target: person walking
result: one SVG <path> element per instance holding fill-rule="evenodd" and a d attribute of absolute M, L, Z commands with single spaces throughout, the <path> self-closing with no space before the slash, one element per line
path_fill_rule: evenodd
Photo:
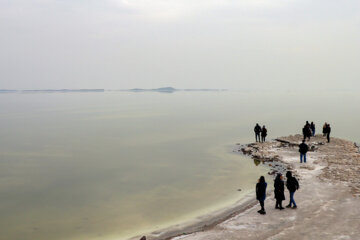
<path fill-rule="evenodd" d="M 312 136 L 315 136 L 315 124 L 312 122 L 311 121 L 310 127 L 312 132 Z"/>
<path fill-rule="evenodd" d="M 266 125 L 264 125 L 261 131 L 261 138 L 262 142 L 265 142 L 265 139 L 267 135 L 267 130 L 265 126 Z"/>
<path fill-rule="evenodd" d="M 277 176 L 274 181 L 274 192 L 276 201 L 276 205 L 275 208 L 280 210 L 284 209 L 282 206 L 282 201 L 285 200 L 284 189 L 284 184 L 283 177 L 281 173 L 278 173 Z"/>
<path fill-rule="evenodd" d="M 254 129 L 256 141 L 257 143 L 259 141 L 260 143 L 260 136 L 261 128 L 259 124 L 257 123 Z"/>
<path fill-rule="evenodd" d="M 296 209 L 297 207 L 296 203 L 294 199 L 294 197 L 295 191 L 299 189 L 299 184 L 296 178 L 292 176 L 292 172 L 290 171 L 289 170 L 286 174 L 287 180 L 286 184 L 288 191 L 289 189 L 290 196 L 290 200 L 289 205 L 285 206 L 288 208 L 291 208 Z"/>
<path fill-rule="evenodd" d="M 326 130 L 326 134 L 328 143 L 330 142 L 330 135 L 331 129 L 330 124 L 327 124 Z"/>
<path fill-rule="evenodd" d="M 305 142 L 305 140 L 302 140 L 302 142 L 299 146 L 300 158 L 300 163 L 302 163 L 304 159 L 304 163 L 306 163 L 306 152 L 307 154 L 309 147 L 308 149 L 308 145 Z"/>
<path fill-rule="evenodd" d="M 266 198 L 266 193 L 267 183 L 265 181 L 264 175 L 259 178 L 257 185 L 256 183 L 256 199 L 259 201 L 261 208 L 262 209 L 257 212 L 264 215 L 266 212 L 264 206 L 264 202 Z"/>

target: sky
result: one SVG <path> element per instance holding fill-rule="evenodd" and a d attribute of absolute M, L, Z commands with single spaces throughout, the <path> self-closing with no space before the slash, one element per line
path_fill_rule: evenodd
<path fill-rule="evenodd" d="M 0 0 L 0 89 L 39 89 L 84 88 L 124 89 L 137 87 L 148 88 L 171 86 L 177 88 L 221 88 L 238 90 L 249 89 L 280 90 L 360 90 L 360 1 L 354 0 L 156 0 Z"/>

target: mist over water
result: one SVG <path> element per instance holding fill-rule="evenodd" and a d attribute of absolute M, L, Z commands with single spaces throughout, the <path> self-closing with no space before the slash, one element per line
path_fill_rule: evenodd
<path fill-rule="evenodd" d="M 253 128 L 256 123 L 267 126 L 269 139 L 279 136 L 300 133 L 305 120 L 314 121 L 319 133 L 324 122 L 329 122 L 332 127 L 332 135 L 360 142 L 360 130 L 357 126 L 360 116 L 355 110 L 360 97 L 354 93 L 293 93 L 229 92 L 194 93 L 178 92 L 170 94 L 109 92 L 101 93 L 50 93 L 28 94 L 0 94 L 0 217 L 0 239 L 104 239 L 122 239 L 192 219 L 198 216 L 234 203 L 254 188 L 257 178 L 267 170 L 261 166 L 256 166 L 251 159 L 232 153 L 232 149 L 236 143 L 254 142 Z"/>

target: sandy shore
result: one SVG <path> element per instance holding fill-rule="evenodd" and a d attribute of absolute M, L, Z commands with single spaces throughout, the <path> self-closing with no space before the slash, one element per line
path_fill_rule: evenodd
<path fill-rule="evenodd" d="M 299 209 L 291 209 L 279 210 L 275 209 L 275 199 L 270 191 L 264 205 L 268 215 L 257 214 L 259 207 L 255 200 L 255 192 L 252 198 L 243 203 L 240 208 L 232 209 L 209 222 L 205 219 L 196 225 L 186 227 L 147 236 L 147 239 L 198 240 L 207 240 L 260 239 L 360 239 L 360 157 L 359 148 L 352 142 L 336 138 L 332 138 L 329 144 L 324 137 L 318 135 L 307 142 L 311 150 L 307 155 L 307 163 L 300 164 L 298 146 L 302 138 L 301 134 L 293 136 L 283 137 L 264 143 L 254 143 L 243 146 L 239 145 L 235 151 L 242 152 L 249 155 L 257 161 L 270 166 L 269 175 L 264 177 L 268 180 L 272 179 L 276 173 L 291 170 L 299 180 L 300 188 L 295 194 L 295 200 Z M 286 191 L 284 205 L 288 204 L 290 194 Z"/>

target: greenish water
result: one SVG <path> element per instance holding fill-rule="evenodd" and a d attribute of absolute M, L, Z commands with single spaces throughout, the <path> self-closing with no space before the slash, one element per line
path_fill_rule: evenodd
<path fill-rule="evenodd" d="M 72 93 L 0 94 L 0 239 L 53 239 L 121 239 L 186 221 L 208 212 L 223 208 L 241 199 L 247 193 L 253 190 L 258 177 L 267 171 L 261 165 L 257 166 L 249 159 L 231 152 L 236 142 L 245 143 L 254 141 L 253 128 L 256 122 L 268 126 L 269 138 L 299 132 L 305 120 L 314 121 L 319 128 L 326 120 L 332 124 L 333 135 L 359 141 L 360 129 L 356 126 L 360 119 L 355 107 L 360 97 L 352 93 L 320 94 L 273 93 L 210 92 L 194 93 L 178 92 L 170 94 L 107 92 L 102 93 Z"/>

